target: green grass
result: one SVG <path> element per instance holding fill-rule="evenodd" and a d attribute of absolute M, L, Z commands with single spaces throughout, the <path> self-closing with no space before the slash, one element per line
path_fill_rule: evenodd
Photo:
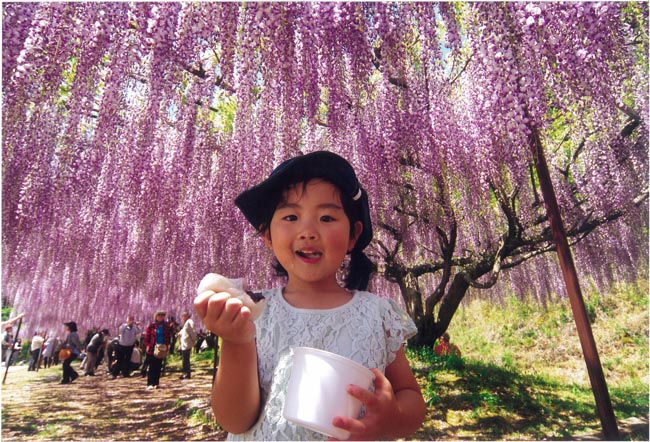
<path fill-rule="evenodd" d="M 12 307 L 5 307 L 3 301 L 3 306 L 1 310 L 1 319 L 3 322 L 9 319 L 12 309 Z"/>
<path fill-rule="evenodd" d="M 211 370 L 213 365 L 213 356 L 214 352 L 211 348 L 200 353 L 196 353 L 192 352 L 191 357 L 191 366 L 195 369 L 199 367 L 209 370 Z M 167 368 L 173 372 L 181 372 L 182 362 L 180 352 L 176 351 L 168 356 L 165 362 Z"/>
<path fill-rule="evenodd" d="M 203 410 L 195 408 L 189 408 L 187 412 L 187 417 L 189 425 L 199 425 L 214 426 L 217 428 L 221 428 L 213 421 L 212 417 L 207 415 Z"/>
<path fill-rule="evenodd" d="M 460 309 L 449 329 L 452 342 L 458 345 L 463 353 L 462 357 L 438 357 L 429 348 L 407 349 L 407 355 L 416 373 L 429 408 L 425 426 L 416 436 L 423 439 L 475 438 L 488 439 L 566 439 L 582 433 L 598 433 L 601 428 L 589 379 L 568 300 L 558 298 L 544 307 L 538 303 L 521 301 L 513 297 L 498 303 L 478 299 Z M 632 417 L 648 418 L 650 388 L 648 384 L 648 311 L 647 280 L 635 285 L 619 286 L 609 294 L 593 294 L 585 300 L 592 323 L 592 330 L 597 344 L 615 415 L 618 421 Z M 646 440 L 646 433 L 625 435 L 630 440 Z"/>
<path fill-rule="evenodd" d="M 592 421 L 595 415 L 590 387 L 566 384 L 561 381 L 541 375 L 528 375 L 496 364 L 464 359 L 422 355 L 421 350 L 409 350 L 409 358 L 420 368 L 415 371 L 426 379 L 424 392 L 429 408 L 429 423 L 443 423 L 425 428 L 426 437 L 447 438 L 451 436 L 466 437 L 472 433 L 482 438 L 531 438 L 535 439 L 552 438 L 566 438 L 581 430 L 586 422 Z M 438 433 L 438 428 L 453 424 L 458 427 L 455 434 Z M 634 413 L 639 412 L 639 404 L 631 409 Z"/>
<path fill-rule="evenodd" d="M 204 362 L 208 362 L 211 364 L 213 360 L 214 351 L 213 349 L 209 349 L 207 350 L 202 352 L 198 354 L 193 353 L 193 360 L 197 361 L 197 363 Z"/>
<path fill-rule="evenodd" d="M 588 382 L 584 369 L 584 362 L 572 312 L 567 299 L 554 299 L 545 307 L 535 302 L 523 302 L 513 297 L 505 300 L 501 304 L 486 300 L 477 300 L 459 310 L 448 330 L 454 343 L 460 347 L 466 357 L 528 371 L 544 370 L 551 374 L 562 376 L 571 375 L 578 382 Z M 631 373 L 635 378 L 648 373 L 648 313 L 647 280 L 637 286 L 622 286 L 607 294 L 592 294 L 584 297 L 592 322 L 591 327 L 607 378 L 617 382 L 625 382 Z"/>

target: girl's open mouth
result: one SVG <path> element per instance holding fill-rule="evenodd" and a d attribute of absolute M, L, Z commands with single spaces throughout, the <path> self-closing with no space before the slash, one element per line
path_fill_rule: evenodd
<path fill-rule="evenodd" d="M 322 253 L 318 251 L 313 251 L 297 250 L 296 253 L 299 257 L 310 260 L 319 259 L 322 255 Z"/>

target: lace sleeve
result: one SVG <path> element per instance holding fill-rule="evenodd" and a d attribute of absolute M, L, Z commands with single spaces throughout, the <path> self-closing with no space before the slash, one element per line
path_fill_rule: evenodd
<path fill-rule="evenodd" d="M 388 364 L 392 363 L 396 357 L 396 353 L 406 341 L 417 333 L 417 329 L 413 321 L 403 309 L 392 299 L 387 299 L 385 303 L 385 310 L 383 313 L 384 328 L 386 333 L 389 354 L 388 359 Z"/>

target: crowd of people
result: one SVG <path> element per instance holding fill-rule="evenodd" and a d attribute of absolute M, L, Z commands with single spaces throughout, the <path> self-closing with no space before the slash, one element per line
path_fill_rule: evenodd
<path fill-rule="evenodd" d="M 105 374 L 112 380 L 123 377 L 139 376 L 147 380 L 146 389 L 158 389 L 161 375 L 164 371 L 166 357 L 177 349 L 182 359 L 181 379 L 190 379 L 192 372 L 189 358 L 193 349 L 196 353 L 215 346 L 216 337 L 197 330 L 189 312 L 185 310 L 181 315 L 181 323 L 177 322 L 174 316 L 167 317 L 166 311 L 155 311 L 151 322 L 144 328 L 132 315 L 128 315 L 125 322 L 119 326 L 113 337 L 108 328 L 96 327 L 87 331 L 83 340 L 79 334 L 79 330 L 75 321 L 64 322 L 65 333 L 61 338 L 41 331 L 35 332 L 30 342 L 29 353 L 28 370 L 32 371 L 62 364 L 61 384 L 72 384 L 80 375 L 73 366 L 74 361 L 79 361 L 78 368 L 84 376 L 94 376 L 100 373 L 100 366 L 105 365 Z M 20 353 L 19 340 L 14 338 L 12 324 L 8 324 L 2 331 L 2 365 L 13 365 Z"/>

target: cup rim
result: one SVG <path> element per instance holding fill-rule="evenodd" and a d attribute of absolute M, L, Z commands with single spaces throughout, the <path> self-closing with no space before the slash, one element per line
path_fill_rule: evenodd
<path fill-rule="evenodd" d="M 322 357 L 332 359 L 338 362 L 348 365 L 349 367 L 368 375 L 373 382 L 375 378 L 375 374 L 369 369 L 356 361 L 338 354 L 317 348 L 300 346 L 302 347 L 293 347 L 292 349 L 294 356 L 297 354 L 313 354 L 318 355 Z"/>

